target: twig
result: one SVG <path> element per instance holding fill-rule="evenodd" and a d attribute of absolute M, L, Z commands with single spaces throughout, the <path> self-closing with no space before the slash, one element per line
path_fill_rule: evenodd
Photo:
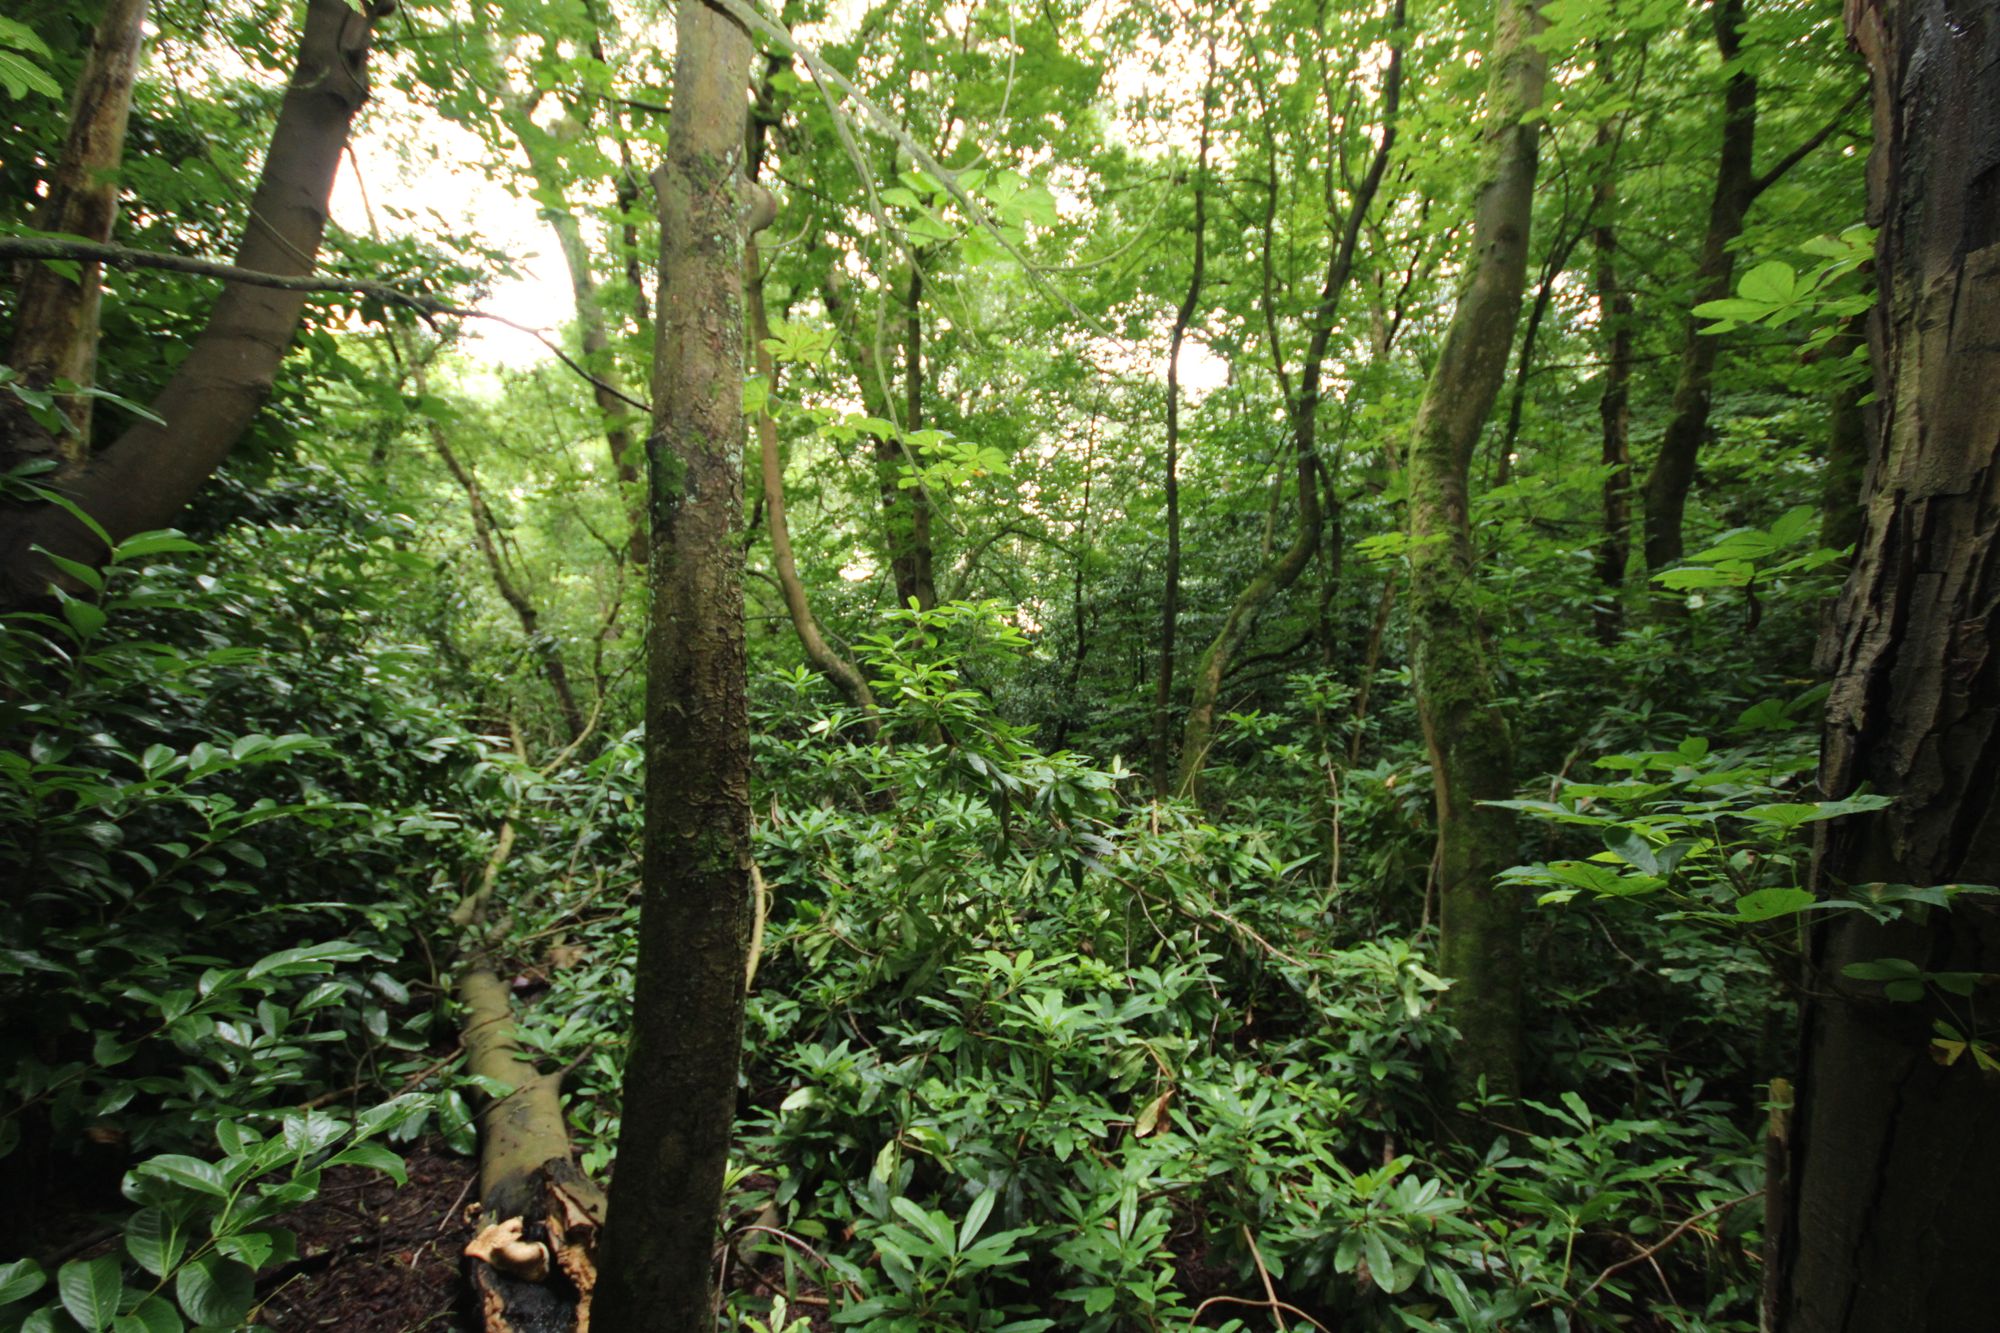
<path fill-rule="evenodd" d="M 1760 1188 L 1691 1215 L 1666 1234 L 1660 1241 L 1630 1257 L 1607 1267 L 1576 1299 L 1576 1304 L 1580 1304 L 1608 1279 L 1617 1273 L 1651 1258 L 1671 1244 L 1704 1218 L 1727 1210 L 1750 1200 L 1763 1197 L 1765 1191 Z"/>
<path fill-rule="evenodd" d="M 1265 1292 L 1265 1299 L 1259 1300 L 1223 1295 L 1212 1296 L 1201 1303 L 1190 1317 L 1189 1328 L 1197 1326 L 1203 1313 L 1213 1304 L 1229 1304 L 1268 1309 L 1282 1332 L 1286 1324 L 1279 1317 L 1281 1313 L 1292 1315 L 1304 1320 L 1323 1333 L 1331 1333 L 1331 1330 L 1303 1310 L 1278 1298 L 1260 1251 L 1248 1227 L 1245 1223 L 1241 1229 L 1249 1247 Z"/>

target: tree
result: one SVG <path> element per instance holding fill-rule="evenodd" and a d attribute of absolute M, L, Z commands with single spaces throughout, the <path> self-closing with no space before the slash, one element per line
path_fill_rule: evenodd
<path fill-rule="evenodd" d="M 168 384 L 150 405 L 152 419 L 138 420 L 106 448 L 53 474 L 49 480 L 116 542 L 141 531 L 169 525 L 232 449 L 268 394 L 306 304 L 306 294 L 231 281 L 217 298 L 205 328 Z M 366 63 L 376 19 L 394 8 L 385 0 L 358 11 L 343 0 L 308 0 L 296 67 L 282 104 L 236 257 L 237 267 L 282 276 L 311 274 L 327 220 L 327 202 L 353 118 L 367 97 Z M 5 600 L 18 602 L 41 595 L 52 571 L 32 549 L 37 545 L 69 559 L 92 563 L 105 555 L 103 541 L 59 507 L 39 506 L 0 515 L 0 572 Z"/>
<path fill-rule="evenodd" d="M 1486 159 L 1476 198 L 1470 266 L 1412 430 L 1408 462 L 1413 680 L 1435 788 L 1438 844 L 1436 868 L 1441 920 L 1440 970 L 1456 983 L 1449 1000 L 1463 1040 L 1453 1070 L 1462 1091 L 1484 1079 L 1491 1090 L 1510 1092 L 1517 1086 L 1521 979 L 1518 900 L 1511 889 L 1493 887 L 1495 877 L 1514 858 L 1511 817 L 1483 803 L 1512 797 L 1514 745 L 1499 703 L 1484 633 L 1470 523 L 1469 476 L 1473 452 L 1504 377 L 1525 283 L 1540 122 L 1530 114 L 1541 102 L 1548 60 L 1534 41 L 1538 20 L 1535 0 L 1498 0 L 1489 63 Z"/>
<path fill-rule="evenodd" d="M 75 92 L 67 140 L 38 221 L 39 229 L 104 242 L 111 238 L 117 212 L 116 170 L 122 158 L 134 86 L 142 52 L 148 0 L 114 0 L 101 15 Z M 21 275 L 9 362 L 24 385 L 43 390 L 62 380 L 84 390 L 94 378 L 102 267 L 86 262 L 70 277 L 51 265 L 33 264 Z M 59 400 L 70 429 L 59 437 L 43 429 L 11 398 L 0 409 L 0 472 L 40 459 L 74 465 L 89 453 L 91 398 L 78 393 Z"/>
<path fill-rule="evenodd" d="M 1824 826 L 1815 854 L 1822 893 L 1857 898 L 1853 885 L 2000 883 L 2000 535 L 1993 521 L 2000 485 L 2000 243 L 1991 165 L 2000 149 L 2000 2 L 1865 0 L 1848 8 L 1851 35 L 1873 71 L 1876 144 L 1868 176 L 1880 298 L 1870 332 L 1879 412 L 1855 563 L 1824 646 L 1834 672 L 1822 744 L 1820 785 L 1831 799 L 1866 790 L 1895 798 L 1887 808 Z M 2000 971 L 2000 915 L 1990 898 L 1964 894 L 1948 909 L 1881 922 L 1860 911 L 1829 918 L 1814 930 L 1774 1325 L 1785 1333 L 1964 1330 L 1992 1323 L 1991 1272 L 1971 1257 L 2000 1233 L 2000 1079 L 1992 1070 L 1993 1025 L 1964 983 L 1925 981 L 1920 999 L 1892 998 L 1878 981 L 1887 958 L 1928 977 L 1989 978 Z"/>
<path fill-rule="evenodd" d="M 673 102 L 666 161 L 654 177 L 660 216 L 659 334 L 653 378 L 654 423 L 648 444 L 652 594 L 647 636 L 646 793 L 640 932 L 631 1045 L 623 1086 L 618 1162 L 593 1313 L 596 1326 L 611 1333 L 686 1333 L 711 1329 L 711 1259 L 735 1103 L 743 1014 L 750 899 L 749 756 L 740 525 L 743 489 L 744 240 L 751 213 L 745 167 L 751 40 L 740 24 L 708 5 L 684 5 L 678 13 Z"/>

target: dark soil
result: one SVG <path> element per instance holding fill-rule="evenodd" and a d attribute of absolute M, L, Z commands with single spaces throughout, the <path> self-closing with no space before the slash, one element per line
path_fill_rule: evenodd
<path fill-rule="evenodd" d="M 281 1333 L 339 1330 L 343 1333 L 451 1333 L 462 1328 L 461 1249 L 474 1233 L 464 1214 L 475 1193 L 476 1162 L 445 1152 L 437 1142 L 425 1139 L 405 1155 L 409 1184 L 401 1188 L 381 1173 L 346 1166 L 326 1172 L 319 1199 L 282 1219 L 298 1236 L 300 1260 L 265 1276 L 261 1325 Z"/>

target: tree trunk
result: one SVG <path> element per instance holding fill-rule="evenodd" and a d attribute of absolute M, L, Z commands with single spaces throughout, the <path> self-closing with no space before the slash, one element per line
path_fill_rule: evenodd
<path fill-rule="evenodd" d="M 1854 546 L 1861 534 L 1862 519 L 1861 500 L 1869 450 L 1869 406 L 1864 403 L 1868 386 L 1860 380 L 1844 380 L 1832 393 L 1829 407 L 1827 447 L 1822 479 L 1820 544 L 1840 551 Z M 1866 318 L 1856 316 L 1847 329 L 1829 343 L 1824 355 L 1844 362 L 1867 338 Z"/>
<path fill-rule="evenodd" d="M 1683 520 L 1699 449 L 1708 428 L 1713 374 L 1721 339 L 1698 331 L 1707 322 L 1690 314 L 1684 329 L 1681 358 L 1667 426 L 1644 488 L 1644 555 L 1649 573 L 1679 561 L 1685 553 Z M 1722 112 L 1722 137 L 1713 192 L 1696 271 L 1692 306 L 1729 297 L 1734 264 L 1732 244 L 1740 234 L 1758 188 L 1753 168 L 1758 89 L 1753 74 L 1737 63 L 1727 75 Z M 1716 44 L 1725 68 L 1739 61 L 1744 17 L 1744 0 L 1712 0 Z"/>
<path fill-rule="evenodd" d="M 584 365 L 593 377 L 593 399 L 600 414 L 614 472 L 628 517 L 627 559 L 640 567 L 646 563 L 647 541 L 639 446 L 633 437 L 631 410 L 621 396 L 622 390 L 602 299 L 591 265 L 591 257 L 577 216 L 566 208 L 545 204 L 545 215 L 561 249 L 572 290 Z M 525 153 L 533 176 L 545 199 L 563 199 L 565 185 L 557 137 L 534 122 L 527 105 L 511 102 L 503 120 Z"/>
<path fill-rule="evenodd" d="M 1152 748 L 1153 783 L 1156 797 L 1166 797 L 1173 768 L 1171 710 L 1180 600 L 1182 526 L 1179 499 L 1180 391 L 1180 355 L 1198 304 L 1206 273 L 1207 176 L 1212 124 L 1216 47 L 1212 36 L 1209 43 L 1194 193 L 1194 233 L 1192 269 L 1185 297 L 1177 310 L 1170 341 L 1167 376 L 1164 496 L 1166 511 L 1166 543 L 1159 664 L 1155 684 Z"/>
<path fill-rule="evenodd" d="M 1499 705 L 1480 617 L 1476 564 L 1469 525 L 1469 471 L 1478 439 L 1504 379 L 1525 284 L 1540 122 L 1523 116 L 1541 104 L 1548 61 L 1532 40 L 1539 25 L 1535 0 L 1499 0 L 1489 61 L 1487 155 L 1475 209 L 1470 267 L 1414 424 L 1408 461 L 1412 662 L 1416 700 L 1433 770 L 1439 842 L 1437 869 L 1441 909 L 1440 971 L 1455 982 L 1448 999 L 1461 1039 L 1453 1074 L 1456 1091 L 1470 1096 L 1482 1080 L 1490 1091 L 1509 1094 L 1518 1088 L 1521 974 L 1518 898 L 1493 880 L 1515 857 L 1512 817 L 1481 802 L 1512 797 L 1514 747 Z"/>
<path fill-rule="evenodd" d="M 1879 881 L 1923 886 L 2000 882 L 2000 496 L 2000 220 L 1994 161 L 2000 160 L 2000 2 L 1989 0 L 1853 0 L 1849 30 L 1873 69 L 1876 142 L 1870 166 L 1870 221 L 1879 226 L 1877 277 L 1882 296 L 1870 332 L 1879 409 L 1859 546 L 1825 649 L 1833 675 L 1822 750 L 1821 787 L 1830 798 L 1866 789 L 1896 798 L 1888 809 L 1822 826 L 1814 867 L 1823 892 Z M 1889 1002 L 1878 985 L 1846 977 L 1848 963 L 1905 958 L 1926 972 L 2000 973 L 2000 906 L 1971 894 L 1950 907 L 1883 925 L 1856 911 L 1819 919 L 1809 944 L 1810 973 L 1775 1326 L 1785 1333 L 1949 1333 L 1993 1326 L 1991 1255 L 2000 1223 L 2000 1079 L 1953 1040 L 2000 1044 L 1990 1005 L 1927 985 L 1920 1001 Z"/>
<path fill-rule="evenodd" d="M 232 449 L 266 397 L 300 320 L 306 294 L 231 281 L 219 294 L 204 331 L 150 410 L 165 423 L 136 421 L 119 439 L 78 466 L 57 474 L 55 484 L 116 540 L 170 524 Z M 311 274 L 327 218 L 327 201 L 353 117 L 367 98 L 366 61 L 376 17 L 393 7 L 377 0 L 364 15 L 341 0 L 308 0 L 296 70 L 285 95 L 236 258 L 238 267 L 276 275 Z M 52 571 L 30 548 L 38 544 L 68 558 L 89 562 L 104 558 L 103 542 L 58 508 L 41 506 L 0 518 L 0 571 L 6 599 L 19 601 L 41 596 Z"/>
<path fill-rule="evenodd" d="M 586 724 L 572 687 L 560 645 L 539 628 L 539 611 L 510 574 L 496 538 L 497 526 L 475 474 L 452 451 L 443 424 L 427 413 L 425 423 L 435 451 L 466 495 L 475 540 L 499 595 L 515 613 L 530 652 L 535 655 L 556 700 L 570 741 L 574 741 L 583 734 Z M 425 374 L 419 365 L 413 382 L 420 397 L 429 394 Z"/>
<path fill-rule="evenodd" d="M 110 0 L 97 26 L 73 98 L 68 135 L 36 224 L 38 229 L 99 242 L 110 242 L 117 211 L 117 179 L 141 53 L 148 0 Z M 87 389 L 94 380 L 102 265 L 88 261 L 77 264 L 75 280 L 62 276 L 46 263 L 25 262 L 19 281 L 9 363 L 22 382 L 42 390 L 59 379 Z M 0 400 L 0 472 L 45 458 L 72 467 L 88 456 L 92 399 L 79 394 L 59 397 L 58 405 L 70 424 L 70 431 L 54 435 L 33 420 L 11 396 Z"/>
<path fill-rule="evenodd" d="M 712 1333 L 713 1252 L 735 1103 L 743 1017 L 750 900 L 749 761 L 742 555 L 736 536 L 742 511 L 743 247 L 751 210 L 744 168 L 752 43 L 743 28 L 708 5 L 680 7 L 667 156 L 655 179 L 661 230 L 659 334 L 653 379 L 654 427 L 649 442 L 653 590 L 648 629 L 646 808 L 633 1033 L 622 1093 L 622 1127 L 592 1323 L 603 1333 Z"/>
<path fill-rule="evenodd" d="M 1601 461 L 1608 470 L 1602 485 L 1602 533 L 1595 557 L 1600 599 L 1593 610 L 1594 628 L 1598 640 L 1607 646 L 1617 642 L 1623 623 L 1623 590 L 1630 557 L 1630 384 L 1634 363 L 1634 305 L 1630 292 L 1622 285 L 1618 267 L 1617 220 L 1617 160 L 1623 127 L 1606 122 L 1597 129 L 1596 147 L 1601 159 L 1592 201 L 1593 280 L 1604 343 L 1605 371 L 1598 404 L 1601 427 Z M 1599 62 L 1607 83 L 1613 78 L 1609 59 L 1600 55 Z"/>
<path fill-rule="evenodd" d="M 1320 298 L 1308 321 L 1312 331 L 1295 395 L 1292 391 L 1277 327 L 1271 284 L 1272 212 L 1265 215 L 1265 273 L 1264 314 L 1275 370 L 1285 394 L 1294 449 L 1298 493 L 1299 527 L 1292 544 L 1265 564 L 1237 598 L 1197 668 L 1174 787 L 1177 793 L 1194 796 L 1213 740 L 1215 715 L 1221 688 L 1233 657 L 1247 640 L 1266 604 L 1292 585 L 1311 561 L 1323 528 L 1317 449 L 1317 420 L 1325 361 L 1340 297 L 1350 278 L 1360 235 L 1395 144 L 1402 77 L 1404 4 L 1399 0 L 1392 14 L 1392 43 L 1383 82 L 1383 136 L 1362 180 L 1355 187 L 1338 241 L 1331 246 Z"/>
<path fill-rule="evenodd" d="M 757 415 L 757 430 L 767 526 L 772 545 L 772 562 L 791 621 L 807 658 L 863 716 L 863 724 L 871 741 L 880 735 L 880 721 L 876 702 L 863 673 L 827 642 L 811 609 L 808 593 L 798 573 L 789 532 L 784 494 L 784 477 L 776 422 L 768 407 Z M 758 247 L 753 238 L 745 243 L 746 297 L 758 372 L 770 393 L 776 393 L 777 374 L 773 356 L 764 343 L 770 336 L 764 302 L 764 282 Z"/>

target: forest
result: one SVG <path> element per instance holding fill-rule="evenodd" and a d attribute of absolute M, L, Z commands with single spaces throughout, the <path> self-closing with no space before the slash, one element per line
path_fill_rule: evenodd
<path fill-rule="evenodd" d="M 2000 1201 L 2000 0 L 10 0 L 0 22 L 0 1309 L 0 1333 L 597 1332 L 1971 1333 L 1994 1328 Z"/>

